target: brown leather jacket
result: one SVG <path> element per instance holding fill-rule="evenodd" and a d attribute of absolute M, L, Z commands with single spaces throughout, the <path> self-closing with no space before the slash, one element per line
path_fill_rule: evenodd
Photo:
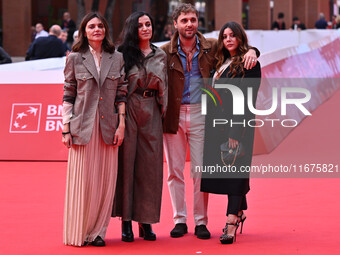
<path fill-rule="evenodd" d="M 163 123 L 163 132 L 176 134 L 178 129 L 179 121 L 179 115 L 185 81 L 182 63 L 178 51 L 178 32 L 176 32 L 171 39 L 171 41 L 161 47 L 167 55 L 168 86 L 168 106 L 166 114 Z M 216 65 L 215 54 L 217 50 L 217 40 L 212 38 L 207 39 L 199 32 L 197 32 L 197 36 L 199 41 L 199 53 L 198 58 L 200 71 L 203 78 L 210 78 L 210 72 Z"/>

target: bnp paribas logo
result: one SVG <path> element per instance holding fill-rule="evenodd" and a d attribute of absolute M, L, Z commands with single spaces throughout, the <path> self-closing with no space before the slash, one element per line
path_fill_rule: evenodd
<path fill-rule="evenodd" d="M 9 132 L 12 133 L 39 133 L 39 129 L 41 116 L 41 109 L 42 105 L 39 103 L 15 103 L 13 104 L 12 105 L 12 111 L 10 124 L 10 128 Z"/>

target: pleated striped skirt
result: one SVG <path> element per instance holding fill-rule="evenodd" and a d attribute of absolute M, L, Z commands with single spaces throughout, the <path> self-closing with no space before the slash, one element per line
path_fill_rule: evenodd
<path fill-rule="evenodd" d="M 82 246 L 85 242 L 91 242 L 98 236 L 104 239 L 111 215 L 117 176 L 117 163 L 118 149 L 104 143 L 99 126 L 99 118 L 97 112 L 94 127 L 89 144 L 85 145 L 72 145 L 69 151 L 67 175 L 66 192 L 64 215 L 63 242 L 66 245 Z"/>

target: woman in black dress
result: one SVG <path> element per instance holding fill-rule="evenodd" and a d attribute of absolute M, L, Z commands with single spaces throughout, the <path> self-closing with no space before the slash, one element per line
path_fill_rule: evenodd
<path fill-rule="evenodd" d="M 236 237 L 236 233 L 239 223 L 243 223 L 246 217 L 243 211 L 247 209 L 246 195 L 249 190 L 249 172 L 240 172 L 245 168 L 250 167 L 252 159 L 254 136 L 254 126 L 256 124 L 249 120 L 255 119 L 255 115 L 249 110 L 248 103 L 248 96 L 252 96 L 252 103 L 255 108 L 257 93 L 260 85 L 261 71 L 260 64 L 256 63 L 255 67 L 249 70 L 245 69 L 242 62 L 245 54 L 249 48 L 247 37 L 244 30 L 238 23 L 233 22 L 229 22 L 222 27 L 219 34 L 217 56 L 218 62 L 213 79 L 213 85 L 221 98 L 221 105 L 215 105 L 214 102 L 208 102 L 205 131 L 204 165 L 202 171 L 201 191 L 211 193 L 228 195 L 227 222 L 220 240 L 222 244 L 232 243 Z M 229 141 L 229 149 L 235 149 L 240 143 L 244 147 L 245 153 L 243 157 L 237 158 L 228 171 L 228 163 L 222 161 L 220 144 Z M 244 98 L 244 113 L 240 115 L 233 114 L 233 110 L 240 110 L 233 108 L 233 99 L 241 100 L 241 97 L 234 97 L 230 90 L 225 88 L 221 89 L 216 88 L 216 84 L 229 84 L 236 87 L 243 92 Z M 213 173 L 206 171 L 208 166 L 223 167 L 225 171 L 217 171 Z M 219 119 L 228 120 L 227 124 L 213 126 L 213 119 Z M 248 88 L 252 88 L 252 95 L 247 93 Z"/>

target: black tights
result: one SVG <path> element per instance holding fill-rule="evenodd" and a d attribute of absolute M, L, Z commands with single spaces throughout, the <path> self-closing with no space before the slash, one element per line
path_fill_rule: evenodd
<path fill-rule="evenodd" d="M 244 195 L 228 195 L 228 201 L 227 212 L 227 216 L 230 214 L 238 215 L 238 212 L 247 209 L 247 205 L 246 196 Z"/>

